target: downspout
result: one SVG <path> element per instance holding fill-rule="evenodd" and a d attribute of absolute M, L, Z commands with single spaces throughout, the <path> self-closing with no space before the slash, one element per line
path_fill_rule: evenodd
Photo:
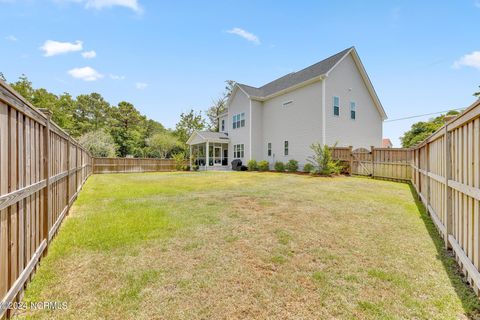
<path fill-rule="evenodd" d="M 322 126 L 322 145 L 325 145 L 326 143 L 326 75 L 322 80 Z"/>
<path fill-rule="evenodd" d="M 249 109 L 250 116 L 249 127 L 249 160 L 252 160 L 252 124 L 252 101 L 250 97 L 249 102 L 250 102 Z"/>

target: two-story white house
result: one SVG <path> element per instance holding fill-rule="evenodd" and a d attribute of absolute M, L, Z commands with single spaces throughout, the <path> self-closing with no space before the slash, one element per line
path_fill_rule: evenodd
<path fill-rule="evenodd" d="M 342 146 L 365 147 L 382 146 L 382 125 L 387 116 L 359 57 L 355 48 L 351 47 L 300 71 L 291 73 L 257 88 L 236 82 L 227 104 L 227 109 L 219 118 L 220 132 L 194 132 L 187 142 L 196 162 L 204 169 L 219 167 L 228 167 L 232 159 L 241 159 L 245 165 L 251 158 L 258 161 L 267 160 L 272 164 L 276 161 L 286 162 L 291 159 L 296 159 L 302 167 L 312 153 L 310 147 L 312 143 Z"/>

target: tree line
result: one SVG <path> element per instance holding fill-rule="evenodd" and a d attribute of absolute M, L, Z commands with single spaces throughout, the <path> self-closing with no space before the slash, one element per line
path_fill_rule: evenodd
<path fill-rule="evenodd" d="M 68 92 L 58 95 L 54 94 L 43 88 L 34 88 L 31 82 L 26 75 L 21 75 L 16 82 L 9 84 L 36 108 L 46 108 L 52 112 L 52 120 L 89 150 L 94 156 L 103 157 L 124 157 L 128 156 L 154 158 L 168 158 L 174 154 L 187 153 L 185 143 L 194 130 L 207 130 L 218 131 L 218 125 L 217 116 L 224 111 L 226 102 L 234 85 L 234 81 L 226 81 L 225 91 L 219 98 L 212 101 L 212 105 L 205 111 L 205 118 L 202 111 L 195 112 L 192 108 L 189 112 L 181 113 L 180 118 L 174 129 L 167 129 L 159 122 L 141 114 L 139 110 L 130 102 L 122 101 L 116 105 L 112 105 L 98 93 L 82 94 L 74 97 Z M 1 72 L 0 78 L 6 81 Z"/>

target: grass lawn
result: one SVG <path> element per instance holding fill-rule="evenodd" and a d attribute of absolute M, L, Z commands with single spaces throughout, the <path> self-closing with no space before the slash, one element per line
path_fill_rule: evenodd
<path fill-rule="evenodd" d="M 324 178 L 274 173 L 213 172 L 209 173 L 166 173 L 95 175 L 89 179 L 27 290 L 25 301 L 68 301 L 67 311 L 40 311 L 24 313 L 18 317 L 73 319 L 267 319 L 376 319 L 381 318 L 462 319 L 479 316 L 480 305 L 472 290 L 462 281 L 454 261 L 442 248 L 443 244 L 429 219 L 417 205 L 407 184 L 348 177 Z"/>

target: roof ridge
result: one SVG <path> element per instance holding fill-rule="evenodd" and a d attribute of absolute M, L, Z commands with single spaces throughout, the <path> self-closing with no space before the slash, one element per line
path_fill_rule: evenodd
<path fill-rule="evenodd" d="M 248 95 L 259 97 L 265 97 L 276 93 L 277 92 L 284 90 L 301 83 L 312 79 L 327 73 L 347 54 L 355 47 L 352 46 L 334 54 L 316 63 L 306 67 L 298 71 L 289 73 L 278 78 L 259 87 L 256 87 L 244 84 L 238 83 L 239 86 L 244 88 L 242 90 L 246 91 Z"/>

